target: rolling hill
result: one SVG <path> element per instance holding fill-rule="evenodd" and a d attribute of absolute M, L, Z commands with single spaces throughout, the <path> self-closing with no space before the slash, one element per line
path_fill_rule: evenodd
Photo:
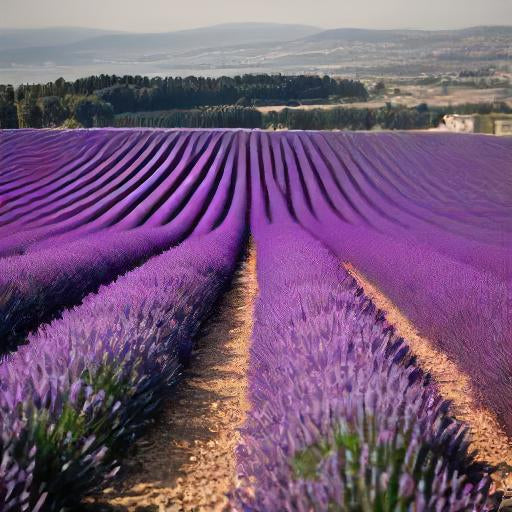
<path fill-rule="evenodd" d="M 28 81 L 54 80 L 60 76 L 71 79 L 92 74 L 132 74 L 153 75 L 232 75 L 251 72 L 363 74 L 412 74 L 457 71 L 467 66 L 476 67 L 510 62 L 512 42 L 512 26 L 475 27 L 458 30 L 425 31 L 421 30 L 377 30 L 346 28 L 323 30 L 312 26 L 263 23 L 238 23 L 161 33 L 126 33 L 100 32 L 89 29 L 65 29 L 14 31 L 0 30 L 0 70 L 3 82 L 17 83 Z"/>

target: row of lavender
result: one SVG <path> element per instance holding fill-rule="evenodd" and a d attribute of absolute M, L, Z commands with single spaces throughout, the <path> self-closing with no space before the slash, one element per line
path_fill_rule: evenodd
<path fill-rule="evenodd" d="M 490 494 L 490 476 L 492 469 L 475 459 L 471 451 L 466 427 L 450 417 L 448 405 L 439 395 L 435 385 L 416 365 L 404 340 L 397 337 L 382 315 L 349 277 L 334 254 L 297 224 L 296 219 L 303 220 L 308 206 L 282 192 L 276 171 L 278 154 L 272 152 L 272 139 L 259 134 L 260 158 L 251 175 L 251 230 L 257 243 L 259 295 L 256 306 L 249 378 L 251 406 L 238 454 L 240 482 L 231 499 L 235 510 L 253 511 L 270 510 L 304 511 L 319 510 L 438 510 L 442 511 L 493 510 L 497 496 Z M 322 213 L 321 193 L 312 194 L 316 224 L 309 224 L 312 233 L 329 241 L 343 238 L 336 223 L 324 225 L 317 219 Z M 296 191 L 292 184 L 293 176 L 287 174 L 285 190 Z M 302 165 L 300 173 L 304 188 L 308 178 Z M 389 240 L 373 232 L 374 240 Z M 353 241 L 349 238 L 342 241 L 349 247 Z"/>
<path fill-rule="evenodd" d="M 0 510 L 47 510 L 76 509 L 85 493 L 90 492 L 116 472 L 118 458 L 158 405 L 161 393 L 174 384 L 190 352 L 193 338 L 231 275 L 237 258 L 240 232 L 222 230 L 208 235 L 191 238 L 178 247 L 159 256 L 86 299 L 79 307 L 65 312 L 61 318 L 30 336 L 28 345 L 21 348 L 0 367 L 1 388 L 0 393 L 2 466 L 0 470 Z"/>
<path fill-rule="evenodd" d="M 351 262 L 372 281 L 410 318 L 420 331 L 451 357 L 470 377 L 475 388 L 500 419 L 508 432 L 512 434 L 512 416 L 509 404 L 512 400 L 510 340 L 512 336 L 512 177 L 511 169 L 512 141 L 483 136 L 471 137 L 431 134 L 347 134 L 296 132 L 278 138 L 267 134 L 253 134 L 250 148 L 260 155 L 252 175 L 260 177 L 254 186 L 262 188 L 266 218 L 274 221 L 281 216 L 276 206 L 276 197 L 281 197 L 293 219 L 329 247 L 340 260 Z"/>
<path fill-rule="evenodd" d="M 3 258 L 0 263 L 12 271 L 5 281 L 16 286 L 11 313 L 20 320 L 19 311 L 26 311 L 27 319 L 36 324 L 52 310 L 60 310 L 72 300 L 80 300 L 90 287 L 106 282 L 186 236 L 186 240 L 85 298 L 82 303 L 30 335 L 27 343 L 0 364 L 0 511 L 79 509 L 82 496 L 105 483 L 117 470 L 119 457 L 145 424 L 158 405 L 163 392 L 174 384 L 190 354 L 195 336 L 233 273 L 244 236 L 247 202 L 244 144 L 230 146 L 220 170 L 218 163 L 207 167 L 207 174 L 193 191 L 191 202 L 174 228 L 104 231 L 69 242 L 56 243 L 54 248 L 30 248 L 26 255 Z M 30 307 L 35 299 L 42 312 Z"/>
<path fill-rule="evenodd" d="M 0 366 L 0 400 L 2 465 L 0 469 L 0 510 L 60 510 L 64 507 L 77 507 L 81 498 L 116 473 L 118 457 L 132 440 L 158 405 L 161 393 L 173 385 L 190 354 L 194 337 L 234 271 L 243 233 L 243 225 L 238 219 L 243 216 L 242 205 L 234 205 L 232 213 L 221 227 L 209 234 L 193 236 L 176 248 L 168 251 L 85 299 L 82 304 L 29 337 L 29 344 L 22 347 Z"/>
<path fill-rule="evenodd" d="M 167 159 L 147 165 L 152 169 L 150 176 L 138 160 L 132 163 L 122 160 L 113 167 L 116 172 L 135 174 L 136 180 L 125 190 L 109 174 L 106 163 L 99 165 L 94 159 L 76 170 L 93 174 L 95 189 L 90 191 L 84 178 L 60 167 L 48 176 L 64 204 L 50 191 L 35 192 L 43 186 L 44 178 L 31 173 L 28 177 L 16 173 L 10 180 L 18 182 L 19 196 L 3 195 L 5 216 L 16 213 L 17 219 L 6 226 L 4 236 L 0 238 L 0 247 L 11 255 L 0 259 L 0 351 L 10 350 L 23 340 L 27 333 L 41 323 L 50 320 L 64 308 L 75 305 L 86 295 L 154 255 L 185 239 L 191 233 L 203 232 L 220 223 L 226 213 L 226 205 L 231 201 L 238 172 L 238 161 L 244 154 L 243 134 L 177 133 L 124 135 L 129 146 L 151 146 L 151 138 L 158 138 L 160 144 L 170 153 Z M 90 134 L 92 148 L 99 153 L 98 139 L 108 146 L 119 143 L 120 134 Z M 44 198 L 59 215 L 64 215 L 67 220 L 62 222 L 43 215 L 41 202 Z M 38 229 L 28 228 L 31 210 L 35 211 L 45 225 Z M 77 190 L 88 201 L 88 208 L 81 203 L 69 187 Z M 130 219 L 139 219 L 149 219 L 138 228 Z M 67 219 L 65 213 L 70 207 L 73 214 Z M 170 218 L 163 226 L 157 219 Z M 35 132 L 36 143 L 42 136 Z"/>
<path fill-rule="evenodd" d="M 294 224 L 276 223 L 257 231 L 258 278 L 260 292 L 256 305 L 249 378 L 251 407 L 238 450 L 240 484 L 230 499 L 235 510 L 249 512 L 276 510 L 293 512 L 328 511 L 477 511 L 492 510 L 495 505 L 490 492 L 490 468 L 476 461 L 470 450 L 466 427 L 450 417 L 448 405 L 439 395 L 435 386 L 416 365 L 403 339 L 397 337 L 384 318 L 341 267 L 338 260 L 317 241 Z"/>

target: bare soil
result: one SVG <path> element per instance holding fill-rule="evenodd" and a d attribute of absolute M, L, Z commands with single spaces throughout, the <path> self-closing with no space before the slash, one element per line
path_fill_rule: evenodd
<path fill-rule="evenodd" d="M 253 304 L 257 291 L 254 248 L 251 246 L 247 260 L 237 274 L 231 288 L 222 299 L 218 312 L 208 324 L 208 328 L 199 339 L 190 369 L 185 372 L 185 377 L 173 394 L 166 399 L 156 423 L 136 445 L 136 450 L 124 460 L 124 472 L 114 485 L 93 500 L 101 510 L 134 512 L 151 511 L 193 512 L 226 510 L 228 503 L 226 493 L 236 485 L 235 450 L 239 440 L 238 428 L 242 425 L 248 405 L 246 397 L 250 336 L 252 329 Z"/>
<path fill-rule="evenodd" d="M 360 272 L 349 263 L 345 263 L 346 268 L 362 288 L 367 296 L 385 313 L 387 321 L 395 327 L 397 333 L 407 341 L 421 368 L 430 373 L 436 382 L 442 396 L 452 402 L 452 411 L 454 416 L 469 425 L 473 448 L 478 450 L 478 458 L 494 465 L 499 466 L 499 470 L 494 474 L 494 482 L 498 489 L 503 490 L 512 487 L 512 441 L 505 433 L 493 412 L 485 407 L 484 402 L 472 387 L 469 377 L 445 354 L 437 349 L 431 341 L 420 335 L 415 327 L 388 297 L 384 294 Z"/>

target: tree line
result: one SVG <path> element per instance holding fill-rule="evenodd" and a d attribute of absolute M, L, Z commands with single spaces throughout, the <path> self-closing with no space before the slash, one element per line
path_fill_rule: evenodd
<path fill-rule="evenodd" d="M 181 127 L 198 128 L 252 128 L 275 129 L 326 130 L 367 130 L 378 129 L 395 130 L 426 129 L 438 126 L 444 115 L 451 113 L 460 114 L 512 113 L 512 109 L 505 103 L 466 104 L 454 106 L 431 107 L 424 103 L 413 107 L 394 106 L 390 104 L 380 108 L 360 108 L 340 107 L 309 109 L 286 108 L 280 111 L 261 112 L 253 107 L 229 106 L 162 112 L 144 112 L 116 115 L 113 124 L 117 127 L 132 127 L 175 128 Z"/>
<path fill-rule="evenodd" d="M 234 106 L 226 106 L 204 107 L 188 110 L 174 110 L 159 112 L 133 113 L 126 113 L 115 116 L 114 127 L 129 128 L 141 127 L 150 128 L 261 128 L 263 125 L 263 114 L 253 107 Z"/>
<path fill-rule="evenodd" d="M 263 104 L 287 104 L 294 107 L 303 104 L 335 102 L 342 98 L 367 99 L 368 93 L 363 84 L 356 81 L 317 76 L 301 75 L 292 76 L 260 74 L 234 77 L 206 78 L 197 77 L 173 78 L 105 75 L 93 76 L 69 82 L 61 79 L 45 84 L 23 85 L 16 88 L 9 85 L 0 85 L 0 128 L 95 127 L 115 126 L 122 127 L 155 127 L 305 129 L 315 130 L 330 129 L 368 130 L 377 128 L 388 129 L 422 129 L 437 126 L 443 115 L 450 113 L 467 114 L 509 113 L 511 109 L 504 103 L 469 104 L 456 106 L 433 107 L 423 104 L 410 108 L 388 104 L 381 108 L 352 108 L 348 105 L 326 109 L 302 109 L 288 108 L 263 114 L 254 107 Z"/>
<path fill-rule="evenodd" d="M 320 100 L 348 98 L 363 100 L 368 99 L 368 92 L 362 82 L 345 79 L 337 79 L 326 76 L 265 74 L 215 78 L 195 77 L 155 77 L 106 75 L 102 74 L 72 81 L 61 79 L 44 84 L 22 85 L 16 88 L 9 85 L 0 85 L 0 128 L 49 127 L 59 126 L 66 122 L 70 125 L 92 126 L 110 124 L 113 115 L 128 112 L 155 111 L 177 109 L 189 109 L 205 106 L 233 105 L 248 106 L 260 103 L 285 103 L 300 100 Z"/>
<path fill-rule="evenodd" d="M 113 122 L 114 114 L 112 106 L 107 102 L 100 100 L 96 95 L 67 95 L 63 97 L 53 96 L 39 96 L 22 90 L 15 90 L 10 86 L 0 86 L 0 129 L 31 128 L 53 128 L 60 127 L 69 128 L 103 126 L 108 126 Z"/>

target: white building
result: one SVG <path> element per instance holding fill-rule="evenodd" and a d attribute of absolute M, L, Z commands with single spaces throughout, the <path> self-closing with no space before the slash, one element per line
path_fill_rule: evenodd
<path fill-rule="evenodd" d="M 446 115 L 443 117 L 443 121 L 447 129 L 451 131 L 466 133 L 474 133 L 475 131 L 476 120 L 474 115 L 458 115 L 455 114 L 451 115 Z"/>
<path fill-rule="evenodd" d="M 479 133 L 494 134 L 500 136 L 512 135 L 512 114 L 492 114 L 482 115 L 478 114 L 468 115 L 460 115 L 452 114 L 443 116 L 443 122 L 447 130 L 463 133 Z"/>

